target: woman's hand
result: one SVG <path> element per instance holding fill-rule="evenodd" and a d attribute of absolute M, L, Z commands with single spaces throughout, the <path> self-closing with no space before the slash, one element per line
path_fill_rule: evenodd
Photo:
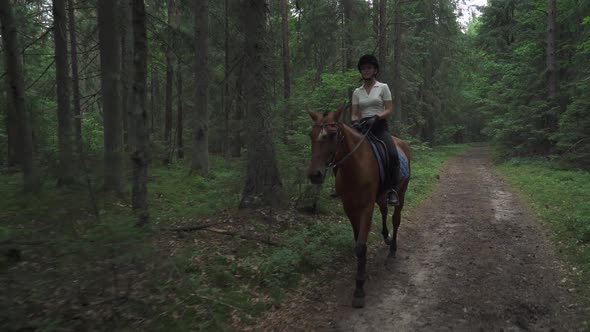
<path fill-rule="evenodd" d="M 366 120 L 365 123 L 368 128 L 371 128 L 378 119 L 381 119 L 379 115 L 374 115 Z"/>

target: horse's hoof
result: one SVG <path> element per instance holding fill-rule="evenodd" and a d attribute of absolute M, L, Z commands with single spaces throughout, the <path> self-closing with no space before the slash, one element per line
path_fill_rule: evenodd
<path fill-rule="evenodd" d="M 387 257 L 389 259 L 395 259 L 396 257 L 396 251 L 389 251 L 389 253 Z"/>
<path fill-rule="evenodd" d="M 360 297 L 355 296 L 354 298 L 353 296 L 352 307 L 355 308 L 363 308 L 365 304 L 365 300 L 364 296 Z"/>

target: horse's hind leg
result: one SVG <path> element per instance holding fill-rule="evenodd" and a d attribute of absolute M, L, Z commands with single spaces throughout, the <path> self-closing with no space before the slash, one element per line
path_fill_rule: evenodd
<path fill-rule="evenodd" d="M 397 237 L 398 231 L 401 221 L 401 213 L 404 205 L 405 193 L 405 189 L 404 187 L 399 196 L 399 206 L 395 207 L 394 212 L 392 218 L 393 228 L 393 232 L 390 244 L 390 249 L 388 257 L 392 258 L 395 257 L 397 248 Z"/>
<path fill-rule="evenodd" d="M 385 196 L 384 195 L 382 200 L 381 198 L 378 203 L 382 218 L 382 233 L 384 241 L 386 245 L 391 245 L 391 240 L 389 237 L 389 232 L 387 226 L 388 208 Z"/>

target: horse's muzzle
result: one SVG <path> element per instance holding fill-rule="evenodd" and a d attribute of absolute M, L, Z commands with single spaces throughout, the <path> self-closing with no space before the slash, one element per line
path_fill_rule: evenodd
<path fill-rule="evenodd" d="M 309 170 L 307 175 L 311 183 L 315 184 L 319 184 L 323 183 L 324 179 L 324 174 L 321 170 L 315 169 L 317 170 Z"/>

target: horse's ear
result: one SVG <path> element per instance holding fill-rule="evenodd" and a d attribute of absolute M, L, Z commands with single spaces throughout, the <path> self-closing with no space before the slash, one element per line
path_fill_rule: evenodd
<path fill-rule="evenodd" d="M 307 111 L 306 109 L 307 112 L 310 116 L 314 122 L 318 122 L 317 121 L 321 116 L 321 115 L 308 109 Z"/>
<path fill-rule="evenodd" d="M 342 114 L 345 109 L 345 106 L 343 105 L 344 106 L 340 106 L 334 114 L 334 120 L 337 122 L 339 122 Z"/>

